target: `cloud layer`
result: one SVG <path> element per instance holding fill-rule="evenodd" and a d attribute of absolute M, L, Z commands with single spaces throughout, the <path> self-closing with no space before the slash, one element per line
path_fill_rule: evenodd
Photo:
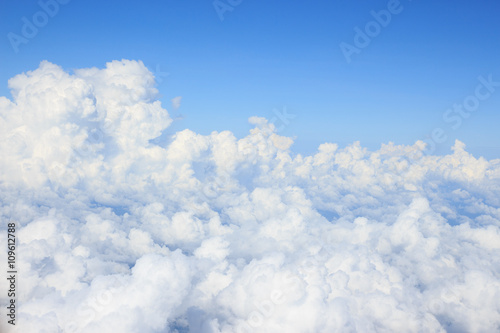
<path fill-rule="evenodd" d="M 487 332 L 500 330 L 500 160 L 487 160 L 470 155 L 462 142 L 457 141 L 450 156 L 426 156 L 422 141 L 410 146 L 385 145 L 372 153 L 356 142 L 342 149 L 331 143 L 321 144 L 314 155 L 304 156 L 291 152 L 292 139 L 278 135 L 274 125 L 263 118 L 253 117 L 248 120 L 254 126 L 246 137 L 238 139 L 229 131 L 201 135 L 185 129 L 170 136 L 161 135 L 173 121 L 157 99 L 154 76 L 141 62 L 124 60 L 109 62 L 104 69 L 80 69 L 70 73 L 44 60 L 36 70 L 18 75 L 8 81 L 13 100 L 0 96 L 0 212 L 3 221 L 15 221 L 18 226 L 18 322 L 12 332 L 360 332 Z M 0 302 L 4 309 L 8 300 L 2 292 Z M 0 289 L 7 290 L 7 281 L 0 279 Z"/>

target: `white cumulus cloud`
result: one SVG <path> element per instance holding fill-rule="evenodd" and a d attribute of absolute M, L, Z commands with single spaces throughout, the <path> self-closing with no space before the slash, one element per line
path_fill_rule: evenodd
<path fill-rule="evenodd" d="M 421 140 L 410 146 L 387 144 L 372 152 L 355 142 L 342 149 L 333 143 L 323 143 L 313 155 L 305 156 L 292 152 L 293 139 L 279 135 L 274 125 L 264 118 L 250 117 L 253 128 L 246 137 L 238 139 L 229 131 L 201 135 L 187 129 L 176 133 L 161 145 L 155 143 L 172 120 L 159 101 L 153 74 L 139 61 L 124 60 L 107 63 L 105 68 L 78 69 L 71 73 L 45 60 L 35 70 L 20 74 L 8 81 L 13 100 L 0 96 L 0 213 L 3 221 L 16 222 L 18 281 L 16 326 L 7 325 L 4 317 L 2 329 L 17 332 L 198 332 L 209 333 L 254 332 L 489 332 L 500 330 L 500 160 L 488 160 L 468 154 L 465 144 L 457 140 L 450 155 L 426 156 Z M 0 305 L 5 309 L 9 300 L 4 292 L 0 295 Z M 181 104 L 179 96 L 171 101 L 174 110 Z M 2 279 L 0 289 L 7 290 L 7 279 Z"/>
<path fill-rule="evenodd" d="M 175 110 L 178 109 L 181 105 L 182 96 L 179 96 L 175 97 L 171 100 L 173 109 Z"/>

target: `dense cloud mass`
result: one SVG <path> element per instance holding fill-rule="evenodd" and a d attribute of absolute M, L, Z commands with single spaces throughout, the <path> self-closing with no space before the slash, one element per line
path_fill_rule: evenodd
<path fill-rule="evenodd" d="M 487 160 L 470 155 L 462 142 L 457 141 L 450 156 L 422 155 L 425 145 L 420 141 L 411 146 L 385 145 L 373 153 L 355 143 L 343 148 L 331 143 L 321 144 L 314 155 L 304 156 L 291 152 L 292 139 L 278 135 L 274 125 L 263 118 L 249 118 L 253 128 L 247 136 L 238 140 L 229 130 L 204 136 L 186 129 L 171 135 L 162 135 L 173 120 L 159 102 L 153 74 L 140 62 L 123 60 L 108 63 L 104 69 L 80 69 L 70 73 L 44 60 L 36 70 L 18 75 L 9 81 L 13 100 L 0 96 L 0 212 L 3 222 L 17 222 L 18 268 L 17 323 L 12 332 L 204 332 L 487 332 L 500 331 L 500 160 Z M 0 302 L 4 310 L 8 301 L 6 293 L 1 293 Z M 8 290 L 6 279 L 0 279 L 0 290 Z M 5 251 L 1 251 L 1 263 L 6 263 Z"/>

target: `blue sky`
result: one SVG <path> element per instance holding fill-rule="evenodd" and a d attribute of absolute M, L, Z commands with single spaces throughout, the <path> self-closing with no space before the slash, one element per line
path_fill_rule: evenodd
<path fill-rule="evenodd" d="M 400 1 L 398 14 L 391 14 L 391 21 L 370 39 L 370 43 L 347 61 L 339 46 L 342 42 L 354 45 L 355 27 L 364 30 L 367 23 L 374 21 L 371 11 L 388 10 L 388 1 L 337 0 L 310 2 L 232 0 L 232 11 L 225 11 L 221 21 L 212 1 L 72 1 L 60 5 L 56 14 L 25 44 L 20 44 L 16 54 L 7 35 L 12 32 L 22 37 L 23 17 L 32 23 L 34 15 L 43 10 L 37 1 L 1 1 L 0 6 L 0 62 L 0 95 L 10 96 L 6 81 L 16 74 L 37 68 L 40 61 L 48 60 L 68 70 L 85 67 L 103 67 L 110 60 L 131 59 L 140 60 L 162 79 L 158 86 L 163 104 L 176 120 L 169 131 L 187 128 L 203 134 L 216 130 L 231 130 L 238 138 L 246 135 L 250 127 L 246 119 L 254 115 L 274 119 L 274 110 L 285 110 L 296 117 L 285 126 L 276 118 L 276 125 L 281 128 L 280 134 L 296 138 L 293 151 L 311 154 L 322 142 L 335 142 L 343 146 L 356 140 L 369 149 L 377 149 L 381 143 L 411 144 L 420 139 L 426 139 L 438 127 L 448 139 L 437 145 L 437 153 L 446 153 L 456 138 L 466 143 L 470 152 L 490 158 L 500 158 L 500 87 L 496 87 L 455 130 L 451 126 L 458 123 L 443 121 L 443 114 L 454 105 L 475 94 L 479 75 L 500 83 L 500 4 L 496 1 Z M 177 111 L 172 109 L 170 99 L 182 95 L 182 105 Z"/>

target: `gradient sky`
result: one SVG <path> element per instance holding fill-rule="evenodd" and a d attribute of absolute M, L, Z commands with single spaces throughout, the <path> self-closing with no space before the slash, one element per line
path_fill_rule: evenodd
<path fill-rule="evenodd" d="M 57 11 L 39 31 L 15 52 L 7 35 L 12 32 L 22 37 L 23 17 L 31 22 L 42 8 L 37 1 L 0 1 L 0 95 L 10 97 L 6 80 L 24 71 L 36 69 L 41 60 L 48 60 L 68 70 L 86 67 L 104 67 L 107 61 L 125 59 L 141 60 L 160 80 L 158 87 L 163 105 L 176 120 L 168 132 L 188 128 L 204 135 L 214 130 L 232 130 L 238 138 L 245 136 L 250 128 L 246 118 L 254 115 L 274 119 L 280 134 L 295 137 L 294 152 L 313 153 L 321 142 L 334 142 L 343 146 L 356 140 L 369 149 L 377 149 L 381 143 L 411 144 L 426 139 L 435 128 L 441 128 L 449 139 L 438 145 L 437 153 L 447 153 L 456 138 L 463 141 L 474 155 L 500 159 L 500 87 L 478 105 L 477 110 L 456 129 L 443 120 L 443 114 L 456 103 L 460 104 L 469 96 L 474 95 L 479 75 L 500 83 L 500 5 L 499 1 L 429 0 L 401 0 L 399 14 L 393 14 L 390 22 L 347 62 L 339 45 L 343 42 L 354 45 L 355 27 L 364 30 L 367 23 L 374 20 L 370 12 L 388 9 L 388 1 L 335 0 L 308 2 L 245 0 L 224 13 L 221 21 L 212 1 L 117 1 L 71 0 Z M 296 116 L 285 127 L 272 111 L 286 108 L 288 113 Z M 170 99 L 182 95 L 182 103 L 179 109 L 173 110 Z"/>

